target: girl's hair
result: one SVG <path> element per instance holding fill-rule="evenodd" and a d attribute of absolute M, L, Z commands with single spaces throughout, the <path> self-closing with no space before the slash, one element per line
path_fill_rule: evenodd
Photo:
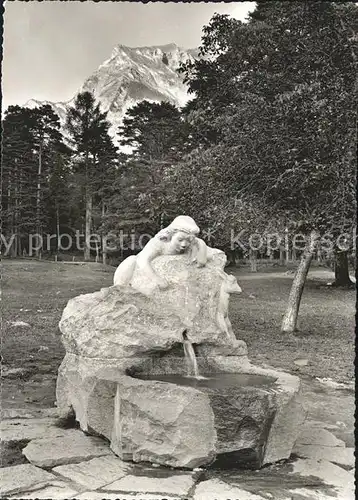
<path fill-rule="evenodd" d="M 171 228 L 164 228 L 157 233 L 156 237 L 157 237 L 162 241 L 170 241 L 172 237 L 178 230 Z"/>
<path fill-rule="evenodd" d="M 192 233 L 179 228 L 176 228 L 168 227 L 159 231 L 156 235 L 161 241 L 170 241 L 173 235 L 178 232 L 184 232 L 189 235 L 193 237 L 196 235 Z"/>
<path fill-rule="evenodd" d="M 197 236 L 199 234 L 200 230 L 193 219 L 188 216 L 181 215 L 175 218 L 168 227 L 165 228 L 158 232 L 156 236 L 161 240 L 166 241 L 170 241 L 172 237 L 175 233 L 180 231 L 184 232 L 189 235 L 193 236 Z"/>

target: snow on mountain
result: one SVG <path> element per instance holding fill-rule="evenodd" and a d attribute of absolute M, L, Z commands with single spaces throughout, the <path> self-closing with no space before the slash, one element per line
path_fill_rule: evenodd
<path fill-rule="evenodd" d="M 198 57 L 197 49 L 189 50 L 183 49 L 174 44 L 160 46 L 142 47 L 131 48 L 120 44 L 114 48 L 109 59 L 103 62 L 99 67 L 84 83 L 80 91 L 91 91 L 100 104 L 102 111 L 108 112 L 108 119 L 112 125 L 110 131 L 111 135 L 117 143 L 117 131 L 128 108 L 145 99 L 154 102 L 168 101 L 180 107 L 188 101 L 189 95 L 180 75 L 176 71 L 181 63 Z M 59 116 L 63 125 L 65 119 L 66 107 L 73 103 L 74 98 L 69 101 L 56 103 L 32 100 L 27 102 L 25 106 L 38 106 L 42 104 L 50 104 Z"/>
<path fill-rule="evenodd" d="M 61 124 L 64 124 L 65 122 L 67 107 L 71 105 L 72 104 L 74 99 L 69 100 L 71 101 L 63 102 L 56 102 L 56 103 L 49 101 L 40 101 L 35 99 L 31 99 L 25 103 L 25 107 L 28 107 L 32 109 L 38 107 L 42 105 L 50 105 L 52 108 L 54 112 L 56 112 L 60 119 Z"/>

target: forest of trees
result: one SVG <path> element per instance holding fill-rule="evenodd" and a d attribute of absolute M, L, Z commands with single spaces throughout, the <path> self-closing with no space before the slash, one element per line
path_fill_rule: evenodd
<path fill-rule="evenodd" d="M 9 105 L 3 120 L 2 167 L 2 246 L 11 257 L 29 255 L 29 235 L 55 235 L 46 247 L 47 253 L 60 254 L 60 235 L 69 234 L 82 245 L 84 260 L 96 257 L 108 262 L 108 246 L 117 259 L 126 255 L 117 236 L 121 230 L 133 240 L 141 233 L 153 234 L 179 213 L 194 216 L 211 246 L 222 248 L 232 260 L 236 254 L 247 255 L 242 247 L 233 248 L 233 234 L 240 234 L 254 268 L 258 251 L 249 246 L 248 236 L 257 233 L 263 238 L 262 252 L 268 252 L 267 235 L 277 232 L 283 237 L 297 233 L 306 234 L 308 245 L 296 254 L 302 258 L 289 299 L 290 307 L 282 325 L 284 332 L 294 329 L 305 277 L 313 257 L 335 259 L 336 285 L 349 286 L 348 257 L 353 254 L 356 204 L 358 9 L 354 3 L 260 1 L 246 23 L 217 13 L 204 28 L 200 50 L 202 58 L 182 65 L 180 69 L 192 97 L 182 110 L 169 103 L 141 102 L 128 111 L 118 132 L 118 143 L 132 152 L 125 154 L 113 144 L 106 115 L 89 92 L 80 93 L 68 111 L 64 130 L 50 105 L 34 109 Z M 286 260 L 295 258 L 295 249 L 278 246 L 268 257 Z M 325 254 L 321 239 L 327 235 L 338 243 Z M 45 250 L 35 244 L 37 258 Z"/>

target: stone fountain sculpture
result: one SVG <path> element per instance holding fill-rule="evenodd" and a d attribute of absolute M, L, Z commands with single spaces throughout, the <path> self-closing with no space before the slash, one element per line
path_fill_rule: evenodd
<path fill-rule="evenodd" d="M 246 343 L 235 337 L 228 315 L 229 295 L 242 292 L 235 277 L 227 275 L 224 270 L 226 258 L 222 251 L 208 247 L 198 236 L 199 228 L 191 217 L 179 216 L 169 226 L 158 233 L 137 256 L 129 257 L 120 264 L 114 275 L 114 286 L 70 299 L 59 323 L 66 355 L 59 369 L 57 384 L 57 405 L 64 414 L 73 411 L 83 431 L 109 439 L 112 450 L 124 460 L 143 461 L 176 467 L 192 468 L 207 465 L 221 459 L 256 468 L 289 457 L 304 417 L 298 398 L 299 378 L 282 372 L 253 366 L 248 360 Z M 186 379 L 188 367 L 183 347 L 189 344 L 196 353 L 196 362 L 203 379 Z"/>

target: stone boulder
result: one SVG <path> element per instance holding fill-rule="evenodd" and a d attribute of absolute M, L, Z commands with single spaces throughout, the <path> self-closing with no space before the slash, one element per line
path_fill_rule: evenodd
<path fill-rule="evenodd" d="M 169 286 L 164 290 L 154 287 L 152 280 L 143 273 L 136 272 L 133 279 L 133 285 L 129 287 L 114 286 L 102 289 L 98 292 L 78 296 L 69 301 L 63 313 L 59 326 L 62 333 L 62 339 L 66 352 L 91 358 L 110 359 L 120 359 L 128 357 L 146 355 L 161 351 L 165 352 L 178 343 L 183 343 L 183 330 L 188 330 L 189 339 L 194 343 L 217 345 L 231 345 L 235 338 L 226 336 L 218 324 L 216 316 L 219 305 L 220 289 L 228 276 L 223 270 L 225 261 L 219 253 L 206 267 L 200 268 L 189 262 L 185 255 L 160 257 L 153 262 L 153 267 L 159 275 L 165 276 Z"/>
<path fill-rule="evenodd" d="M 296 377 L 273 371 L 262 371 L 258 373 L 252 368 L 252 373 L 232 374 L 213 374 L 206 380 L 195 381 L 191 387 L 186 379 L 156 375 L 145 375 L 143 380 L 125 376 L 118 382 L 114 408 L 114 425 L 111 437 L 111 449 L 124 460 L 148 461 L 165 465 L 190 468 L 208 465 L 216 460 L 220 463 L 255 468 L 290 456 L 291 451 L 305 417 L 304 413 L 295 398 L 298 388 Z"/>
<path fill-rule="evenodd" d="M 64 311 L 59 325 L 62 333 L 62 339 L 66 352 L 87 358 L 108 359 L 120 359 L 153 353 L 157 350 L 167 351 L 176 343 L 182 341 L 182 333 L 185 328 L 179 317 L 169 313 L 167 309 L 163 309 L 163 304 L 159 305 L 141 293 L 130 288 L 110 287 L 94 293 L 79 296 L 70 300 Z"/>
<path fill-rule="evenodd" d="M 149 382 L 129 377 L 124 377 L 118 382 L 114 408 L 114 425 L 111 437 L 111 448 L 122 460 L 131 460 L 135 462 L 152 462 L 177 467 L 193 468 L 213 461 L 216 455 L 216 433 L 214 421 L 214 415 L 208 399 L 205 394 L 191 387 L 184 387 L 158 381 Z"/>
<path fill-rule="evenodd" d="M 297 397 L 299 386 L 298 378 L 281 372 L 255 367 L 248 363 L 241 366 L 236 362 L 236 372 L 219 373 L 213 370 L 205 375 L 215 383 L 206 385 L 206 381 L 193 381 L 193 386 L 181 385 L 185 377 L 176 381 L 176 375 L 160 372 L 157 365 L 152 372 L 149 364 L 145 370 L 134 372 L 132 376 L 121 373 L 114 367 L 103 366 L 97 373 L 89 368 L 94 365 L 91 359 L 87 368 L 87 377 L 72 380 L 72 386 L 62 393 L 62 397 L 68 398 L 67 403 L 72 405 L 82 429 L 92 434 L 106 437 L 111 443 L 112 450 L 122 459 L 137 462 L 146 461 L 169 466 L 192 468 L 210 464 L 216 459 L 253 467 L 257 467 L 289 457 L 305 416 Z M 80 370 L 85 374 L 84 361 L 68 355 L 67 377 L 72 369 L 77 377 Z M 237 355 L 225 358 L 237 361 Z"/>

